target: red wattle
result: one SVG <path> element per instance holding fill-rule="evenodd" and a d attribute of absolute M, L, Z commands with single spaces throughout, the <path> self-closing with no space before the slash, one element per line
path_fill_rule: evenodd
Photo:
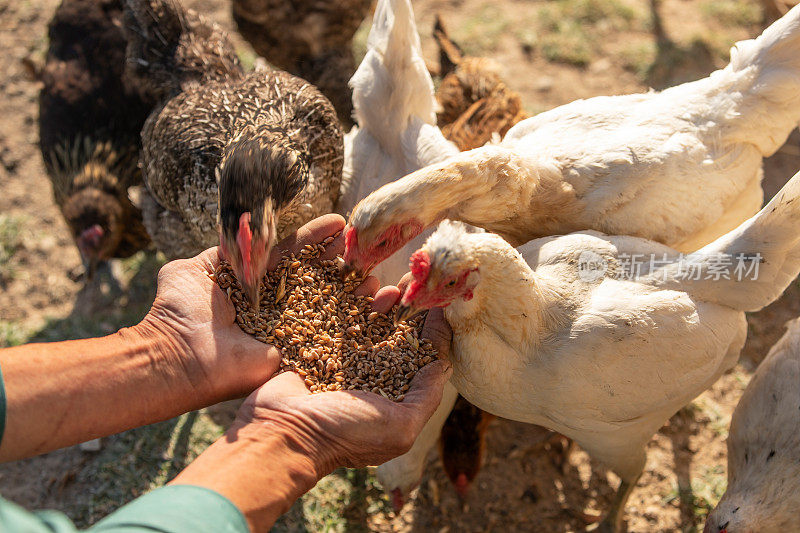
<path fill-rule="evenodd" d="M 403 296 L 402 301 L 403 305 L 409 305 L 412 300 L 413 300 L 423 287 L 424 285 L 416 280 L 412 280 L 409 284 Z"/>
<path fill-rule="evenodd" d="M 236 240 L 242 257 L 242 266 L 246 277 L 251 273 L 252 258 L 251 254 L 252 248 L 252 232 L 250 226 L 251 213 L 245 212 L 240 216 L 239 223 L 239 228 L 237 232 Z"/>
<path fill-rule="evenodd" d="M 101 240 L 104 235 L 104 230 L 100 225 L 96 224 L 82 231 L 78 239 L 78 245 L 83 249 L 89 250 L 99 248 Z"/>

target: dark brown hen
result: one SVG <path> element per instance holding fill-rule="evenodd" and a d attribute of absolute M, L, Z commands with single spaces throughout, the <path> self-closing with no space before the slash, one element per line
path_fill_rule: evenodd
<path fill-rule="evenodd" d="M 490 423 L 495 417 L 473 405 L 463 398 L 459 396 L 441 431 L 439 447 L 444 470 L 453 484 L 460 497 L 465 498 L 469 488 L 480 470 L 485 458 L 485 434 Z"/>
<path fill-rule="evenodd" d="M 255 50 L 272 64 L 312 83 L 332 102 L 342 122 L 349 126 L 352 122 L 352 94 L 347 82 L 356 70 L 352 47 L 353 36 L 369 11 L 373 0 L 232 0 L 233 17 L 241 34 L 251 43 Z"/>
<path fill-rule="evenodd" d="M 258 305 L 257 289 L 273 243 L 312 218 L 331 211 L 338 197 L 343 159 L 343 135 L 332 106 L 316 88 L 299 78 L 281 71 L 263 70 L 245 74 L 230 42 L 220 28 L 169 0 L 127 0 L 126 17 L 129 36 L 128 63 L 136 76 L 143 79 L 150 91 L 164 100 L 148 119 L 142 132 L 142 167 L 150 196 L 143 205 L 145 222 L 157 247 L 170 257 L 187 257 L 218 243 L 246 288 L 253 304 Z"/>
<path fill-rule="evenodd" d="M 138 166 L 140 144 L 139 133 L 152 105 L 140 96 L 138 88 L 125 74 L 125 38 L 122 31 L 122 0 L 64 0 L 55 13 L 49 27 L 49 48 L 41 77 L 43 84 L 39 97 L 40 147 L 56 201 L 76 242 L 88 274 L 92 274 L 98 263 L 111 258 L 127 257 L 148 246 L 150 240 L 142 222 L 142 215 L 128 197 L 130 187 L 141 185 L 141 175 Z"/>

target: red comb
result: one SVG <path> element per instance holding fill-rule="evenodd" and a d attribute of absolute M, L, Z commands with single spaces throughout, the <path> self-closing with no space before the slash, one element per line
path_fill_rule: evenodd
<path fill-rule="evenodd" d="M 418 250 L 412 254 L 410 258 L 410 269 L 412 274 L 416 281 L 423 283 L 427 280 L 430 272 L 431 264 L 430 258 L 426 251 L 422 250 Z"/>
<path fill-rule="evenodd" d="M 236 238 L 242 257 L 242 266 L 245 273 L 250 272 L 251 258 L 251 252 L 252 234 L 250 224 L 251 215 L 249 212 L 245 212 L 240 216 L 239 223 L 239 227 Z"/>

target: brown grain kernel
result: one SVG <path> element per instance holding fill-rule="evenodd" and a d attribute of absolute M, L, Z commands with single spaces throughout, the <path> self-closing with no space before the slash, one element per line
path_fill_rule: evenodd
<path fill-rule="evenodd" d="M 257 315 L 252 310 L 229 266 L 223 263 L 215 274 L 216 282 L 228 294 L 236 309 L 236 322 L 241 328 L 261 341 L 273 344 L 282 351 L 279 372 L 294 371 L 301 376 L 309 389 L 314 393 L 341 390 L 367 390 L 395 401 L 402 401 L 417 370 L 435 358 L 435 351 L 427 339 L 419 339 L 423 321 L 417 318 L 395 326 L 389 315 L 378 313 L 371 309 L 372 298 L 352 294 L 362 280 L 342 280 L 340 274 L 341 259 L 329 260 L 318 259 L 325 246 L 308 245 L 296 256 L 283 257 L 276 269 L 266 276 L 261 287 L 262 305 Z"/>

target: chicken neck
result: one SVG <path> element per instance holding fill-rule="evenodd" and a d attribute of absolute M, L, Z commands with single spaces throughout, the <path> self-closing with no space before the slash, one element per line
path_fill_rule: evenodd
<path fill-rule="evenodd" d="M 498 236 L 490 233 L 465 234 L 462 240 L 463 249 L 479 263 L 479 280 L 473 291 L 472 300 L 458 299 L 445 308 L 447 319 L 456 335 L 467 335 L 479 328 L 489 328 L 509 345 L 515 348 L 520 357 L 524 358 L 535 350 L 541 340 L 558 322 L 557 311 L 561 293 L 553 282 L 535 273 L 515 248 Z"/>
<path fill-rule="evenodd" d="M 576 229 L 581 207 L 571 186 L 563 180 L 560 172 L 524 158 L 515 152 L 498 146 L 486 146 L 461 153 L 440 163 L 428 166 L 383 187 L 364 200 L 357 210 L 376 221 L 380 218 L 398 220 L 417 219 L 426 227 L 446 218 L 462 221 L 499 234 L 513 244 L 519 245 L 537 236 L 569 232 Z"/>

